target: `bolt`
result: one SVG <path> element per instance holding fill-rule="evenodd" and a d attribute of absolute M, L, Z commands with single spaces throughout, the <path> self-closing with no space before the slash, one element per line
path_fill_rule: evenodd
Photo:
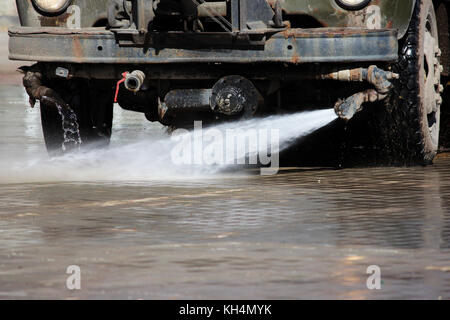
<path fill-rule="evenodd" d="M 69 70 L 65 68 L 61 67 L 57 67 L 55 71 L 55 75 L 59 77 L 66 78 L 70 77 L 69 76 Z"/>

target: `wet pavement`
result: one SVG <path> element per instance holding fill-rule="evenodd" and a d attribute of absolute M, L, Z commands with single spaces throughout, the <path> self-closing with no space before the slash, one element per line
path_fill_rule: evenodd
<path fill-rule="evenodd" d="M 434 166 L 411 168 L 369 168 L 336 170 L 324 168 L 285 168 L 276 176 L 262 176 L 248 172 L 172 180 L 126 181 L 52 181 L 48 182 L 0 181 L 0 299 L 46 298 L 69 299 L 85 298 L 166 299 L 295 299 L 307 298 L 380 299 L 392 298 L 421 299 L 450 299 L 450 155 L 439 156 Z M 8 167 L 22 159 L 39 158 L 45 154 L 39 120 L 39 110 L 26 108 L 27 97 L 21 87 L 2 85 L 0 89 L 0 164 Z M 125 112 L 116 107 L 112 146 L 131 143 L 138 136 L 164 135 L 164 129 L 146 121 L 142 115 Z M 81 269 L 81 290 L 70 291 L 66 287 L 66 268 L 77 264 Z M 367 290 L 367 266 L 376 265 L 381 269 L 381 290 Z"/>

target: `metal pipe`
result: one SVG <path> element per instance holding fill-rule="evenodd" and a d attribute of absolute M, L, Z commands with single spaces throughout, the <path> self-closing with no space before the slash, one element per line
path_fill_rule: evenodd
<path fill-rule="evenodd" d="M 202 112 L 211 111 L 210 104 L 210 100 L 212 93 L 212 89 L 176 89 L 168 92 L 164 98 L 164 102 L 160 101 L 158 108 L 158 113 L 161 121 L 165 121 L 164 120 L 166 116 L 174 114 L 178 112 Z"/>
<path fill-rule="evenodd" d="M 136 70 L 132 72 L 127 74 L 126 73 L 124 84 L 126 89 L 133 92 L 138 92 L 141 88 L 144 82 L 145 78 L 145 73 L 139 70 Z"/>
<path fill-rule="evenodd" d="M 363 92 L 359 92 L 349 97 L 344 100 L 340 100 L 336 103 L 334 108 L 337 115 L 343 120 L 348 121 L 353 118 L 354 115 L 363 109 L 363 104 L 367 102 L 374 102 L 382 100 L 387 96 L 379 93 L 374 89 L 370 89 Z"/>
<path fill-rule="evenodd" d="M 327 74 L 321 76 L 322 79 L 328 79 L 342 81 L 353 82 L 359 82 L 366 81 L 374 85 L 376 89 L 379 93 L 384 94 L 390 91 L 392 87 L 392 84 L 390 80 L 399 79 L 399 75 L 395 73 L 381 69 L 374 65 L 373 65 L 368 68 L 362 68 L 342 70 L 335 72 Z"/>
<path fill-rule="evenodd" d="M 327 74 L 321 75 L 321 79 L 326 79 L 350 82 L 361 82 L 366 81 L 374 86 L 376 89 L 371 89 L 361 92 L 359 92 L 343 100 L 337 101 L 335 105 L 335 112 L 343 120 L 348 121 L 358 112 L 362 110 L 362 105 L 367 102 L 373 102 L 385 99 L 393 87 L 391 80 L 399 79 L 399 74 L 381 69 L 374 65 L 373 65 L 368 68 L 362 68 L 342 70 Z"/>

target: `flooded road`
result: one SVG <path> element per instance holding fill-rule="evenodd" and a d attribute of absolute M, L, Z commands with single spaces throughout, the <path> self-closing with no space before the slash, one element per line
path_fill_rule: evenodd
<path fill-rule="evenodd" d="M 339 170 L 315 168 L 284 169 L 276 176 L 261 176 L 252 172 L 225 173 L 182 179 L 135 181 L 68 181 L 64 179 L 46 182 L 14 181 L 14 174 L 6 181 L 0 181 L 0 299 L 50 298 L 65 299 L 90 298 L 161 299 L 300 299 L 317 298 L 370 299 L 389 298 L 414 299 L 450 299 L 450 155 L 441 155 L 434 166 L 423 168 L 372 168 Z M 0 89 L 0 163 L 9 167 L 23 159 L 38 159 L 46 155 L 39 120 L 39 110 L 27 108 L 27 98 L 21 87 L 2 85 Z M 116 107 L 112 146 L 128 144 L 140 137 L 162 136 L 166 132 L 160 127 L 145 121 L 144 116 L 123 111 Z M 66 268 L 75 264 L 81 268 L 81 290 L 70 291 L 66 287 Z M 367 290 L 367 268 L 373 264 L 381 268 L 381 290 Z"/>

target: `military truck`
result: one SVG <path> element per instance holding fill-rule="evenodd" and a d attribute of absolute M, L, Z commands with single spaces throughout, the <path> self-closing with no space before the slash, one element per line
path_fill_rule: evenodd
<path fill-rule="evenodd" d="M 104 146 L 110 142 L 114 101 L 124 109 L 143 113 L 148 121 L 157 121 L 171 128 L 189 127 L 195 119 L 211 123 L 275 114 L 334 107 L 338 116 L 350 125 L 354 121 L 367 121 L 363 126 L 370 133 L 369 144 L 393 164 L 430 164 L 438 151 L 443 79 L 450 73 L 449 19 L 450 1 L 445 0 L 92 0 L 16 0 L 22 26 L 9 29 L 10 59 L 38 62 L 31 67 L 24 67 L 24 84 L 32 104 L 40 100 L 43 133 L 48 151 L 53 155 L 66 151 L 70 144 Z M 75 122 L 63 130 L 62 122 Z M 69 137 L 75 131 L 80 133 L 80 137 Z"/>

